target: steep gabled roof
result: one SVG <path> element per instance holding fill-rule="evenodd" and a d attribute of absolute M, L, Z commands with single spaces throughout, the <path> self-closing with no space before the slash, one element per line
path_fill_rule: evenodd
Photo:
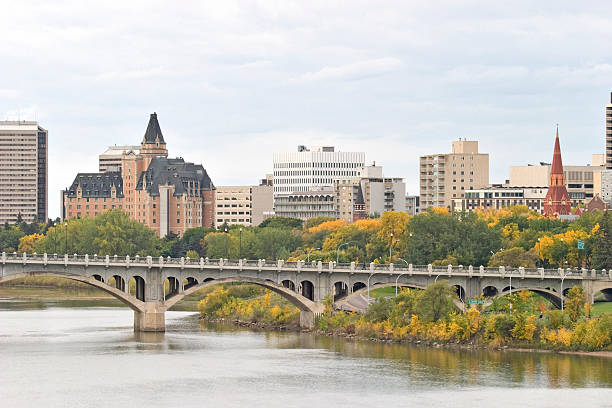
<path fill-rule="evenodd" d="M 551 174 L 563 174 L 563 167 L 560 147 L 558 127 L 557 126 L 556 137 L 554 146 L 554 150 L 551 170 Z"/>
<path fill-rule="evenodd" d="M 162 132 L 158 121 L 156 111 L 150 115 L 150 119 L 142 143 L 150 144 L 154 144 L 158 142 L 161 144 L 165 144 Z"/>
<path fill-rule="evenodd" d="M 121 173 L 117 172 L 105 172 L 103 173 L 78 173 L 73 182 L 70 188 L 67 189 L 68 197 L 76 197 L 77 188 L 80 186 L 82 191 L 82 197 L 89 198 L 96 198 L 111 197 L 111 188 L 114 186 L 116 190 L 116 197 L 123 197 L 123 183 Z"/>
<path fill-rule="evenodd" d="M 146 189 L 150 196 L 155 196 L 159 195 L 159 185 L 172 185 L 175 187 L 174 192 L 174 196 L 180 196 L 184 194 L 189 194 L 189 187 L 197 183 L 199 187 L 198 195 L 201 195 L 201 191 L 215 189 L 213 183 L 202 165 L 196 165 L 192 163 L 186 162 L 181 158 L 170 159 L 165 157 L 154 157 L 146 171 L 142 172 L 136 186 L 136 190 L 141 190 Z"/>

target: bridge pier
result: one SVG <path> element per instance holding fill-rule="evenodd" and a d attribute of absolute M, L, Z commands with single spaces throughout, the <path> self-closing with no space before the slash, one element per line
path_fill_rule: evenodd
<path fill-rule="evenodd" d="M 307 329 L 313 329 L 315 324 L 315 316 L 313 312 L 311 311 L 300 311 L 300 328 Z"/>
<path fill-rule="evenodd" d="M 146 302 L 144 311 L 134 311 L 134 332 L 165 332 L 165 309 L 159 302 Z"/>

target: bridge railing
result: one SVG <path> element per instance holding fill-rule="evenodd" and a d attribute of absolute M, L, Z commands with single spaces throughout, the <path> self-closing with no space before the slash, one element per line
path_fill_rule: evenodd
<path fill-rule="evenodd" d="M 592 270 L 574 268 L 562 269 L 534 269 L 503 267 L 484 267 L 456 266 L 408 265 L 404 263 L 394 264 L 376 264 L 323 262 L 318 260 L 310 262 L 298 261 L 246 260 L 198 258 L 191 258 L 185 257 L 179 258 L 163 257 L 160 262 L 160 257 L 134 256 L 110 256 L 67 254 L 10 253 L 2 252 L 1 263 L 12 262 L 26 263 L 30 262 L 37 263 L 74 264 L 145 265 L 152 266 L 175 265 L 182 267 L 200 267 L 207 266 L 278 269 L 290 270 L 343 271 L 349 271 L 357 273 L 383 273 L 402 274 L 407 273 L 424 274 L 440 276 L 465 276 L 526 277 L 557 277 L 573 279 L 583 278 L 612 280 L 612 270 Z"/>

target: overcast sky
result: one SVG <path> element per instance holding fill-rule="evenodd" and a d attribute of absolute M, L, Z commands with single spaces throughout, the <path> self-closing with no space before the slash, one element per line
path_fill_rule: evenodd
<path fill-rule="evenodd" d="M 418 155 L 450 151 L 451 141 L 462 137 L 479 140 L 481 151 L 490 153 L 491 182 L 503 182 L 508 176 L 508 166 L 552 160 L 555 126 L 559 122 L 564 164 L 590 164 L 592 153 L 604 153 L 604 109 L 612 90 L 612 7 L 609 2 L 543 1 L 312 1 L 153 1 L 0 1 L 0 119 L 37 119 L 49 132 L 49 215 L 58 216 L 60 190 L 70 185 L 77 172 L 97 171 L 97 156 L 110 144 L 140 144 L 151 112 L 156 111 L 171 155 L 204 165 L 216 185 L 253 184 L 271 170 L 273 151 L 294 151 L 298 145 L 334 145 L 344 151 L 365 151 L 368 160 L 383 166 L 385 175 L 406 178 L 408 193 L 418 194 Z"/>

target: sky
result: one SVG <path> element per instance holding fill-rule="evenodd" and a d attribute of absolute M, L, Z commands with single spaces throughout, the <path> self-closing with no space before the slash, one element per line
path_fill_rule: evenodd
<path fill-rule="evenodd" d="M 419 155 L 450 152 L 452 141 L 461 138 L 479 141 L 480 152 L 490 153 L 490 183 L 500 183 L 509 177 L 509 166 L 550 161 L 558 123 L 564 164 L 583 165 L 591 162 L 591 153 L 604 153 L 604 111 L 612 90 L 612 5 L 604 1 L 364 1 L 360 0 L 174 1 L 0 0 L 0 120 L 38 120 L 49 132 L 49 217 L 59 216 L 60 190 L 70 185 L 78 172 L 97 172 L 97 156 L 111 144 L 140 144 L 151 112 L 156 112 L 171 156 L 203 164 L 216 185 L 254 184 L 272 170 L 272 152 L 295 151 L 298 145 L 333 145 L 342 151 L 365 151 L 368 162 L 376 161 L 388 177 L 405 177 L 408 193 L 418 194 L 418 165 Z"/>

